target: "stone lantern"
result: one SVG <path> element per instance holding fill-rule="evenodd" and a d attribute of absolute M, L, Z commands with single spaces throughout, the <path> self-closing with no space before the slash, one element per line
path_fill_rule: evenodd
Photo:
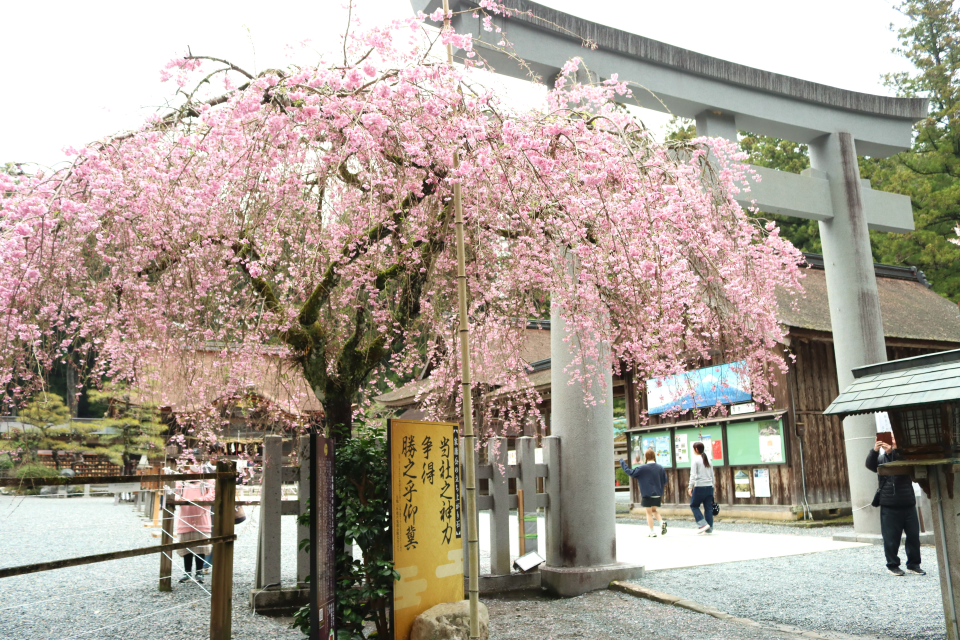
<path fill-rule="evenodd" d="M 854 382 L 845 389 L 823 413 L 842 416 L 887 412 L 901 456 L 900 460 L 881 465 L 878 471 L 880 475 L 908 475 L 922 487 L 931 500 L 940 577 L 948 640 L 960 640 L 957 612 L 960 607 L 960 493 L 957 489 L 956 473 L 960 471 L 960 349 L 876 364 L 853 369 Z"/>

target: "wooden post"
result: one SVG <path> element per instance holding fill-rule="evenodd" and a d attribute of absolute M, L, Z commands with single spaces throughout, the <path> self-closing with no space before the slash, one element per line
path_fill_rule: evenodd
<path fill-rule="evenodd" d="M 488 482 L 489 494 L 492 499 L 492 509 L 490 513 L 490 566 L 492 575 L 509 575 L 511 571 L 509 532 L 509 522 L 510 512 L 508 479 L 506 475 L 507 455 L 507 438 L 497 437 L 488 441 L 488 459 L 492 467 L 491 477 Z M 495 453 L 494 448 L 499 443 L 499 451 Z"/>
<path fill-rule="evenodd" d="M 523 541 L 520 556 L 527 552 L 540 551 L 538 534 L 537 507 L 536 458 L 536 438 L 523 437 L 515 439 L 519 474 L 517 480 L 518 496 L 522 493 L 527 496 L 530 509 L 530 516 L 521 505 L 521 537 Z"/>
<path fill-rule="evenodd" d="M 299 515 L 305 513 L 309 502 L 310 489 L 309 484 L 309 463 L 311 452 L 309 438 L 301 435 L 299 443 L 299 456 L 300 466 L 298 482 Z M 300 542 L 310 536 L 309 526 L 297 524 L 297 580 L 299 588 L 309 587 L 307 578 L 310 574 L 310 556 L 309 552 L 300 548 Z M 257 574 L 259 577 L 259 568 Z M 261 505 L 263 501 L 261 497 Z"/>
<path fill-rule="evenodd" d="M 160 514 L 160 506 L 162 498 L 162 491 L 155 491 L 154 494 L 152 514 L 152 523 L 144 526 L 155 527 L 160 526 L 159 522 Z"/>
<path fill-rule="evenodd" d="M 526 532 L 525 521 L 525 517 L 523 495 L 523 489 L 517 489 L 518 509 L 518 530 L 519 538 L 518 555 L 522 556 L 526 554 L 525 543 Z"/>
<path fill-rule="evenodd" d="M 171 578 L 172 570 L 172 559 L 171 555 L 164 553 L 160 553 L 160 574 L 159 591 L 168 592 L 172 590 Z M 162 529 L 161 544 L 171 544 L 173 541 L 174 521 L 173 506 L 165 503 L 162 518 Z M 164 497 L 165 502 L 170 502 Z"/>
<path fill-rule="evenodd" d="M 211 575 L 212 585 L 210 635 L 210 640 L 231 640 L 232 631 L 231 627 L 233 584 L 233 552 L 234 542 L 215 543 L 213 550 L 213 566 Z M 230 475 L 217 478 L 214 502 L 213 537 L 232 536 L 234 531 L 235 492 L 236 488 L 235 463 L 227 461 L 218 461 L 216 472 Z"/>
<path fill-rule="evenodd" d="M 264 441 L 262 478 L 260 500 L 260 532 L 258 556 L 259 564 L 258 573 L 255 579 L 255 589 L 261 589 L 268 586 L 279 588 L 281 580 L 281 506 L 282 496 L 282 438 L 278 436 L 265 436 Z"/>

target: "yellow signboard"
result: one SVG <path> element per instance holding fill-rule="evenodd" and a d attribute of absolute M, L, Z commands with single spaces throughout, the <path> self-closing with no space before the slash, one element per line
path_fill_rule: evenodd
<path fill-rule="evenodd" d="M 459 441 L 456 424 L 393 419 L 389 421 L 389 439 L 392 501 L 391 508 L 394 565 L 401 578 L 394 585 L 394 640 L 408 640 L 413 622 L 417 615 L 438 604 L 463 600 L 463 552 L 459 503 Z"/>

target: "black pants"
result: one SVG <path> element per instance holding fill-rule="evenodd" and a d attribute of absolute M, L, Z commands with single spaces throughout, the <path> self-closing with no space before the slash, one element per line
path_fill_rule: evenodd
<path fill-rule="evenodd" d="M 919 521 L 916 506 L 906 507 L 896 507 L 880 506 L 881 529 L 887 566 L 892 568 L 900 566 L 899 551 L 902 533 L 906 536 L 905 548 L 908 567 L 919 566 L 921 562 L 919 532 Z"/>
<path fill-rule="evenodd" d="M 198 572 L 202 570 L 205 564 L 203 556 L 197 555 L 191 552 L 189 552 L 183 557 L 185 573 L 190 573 L 195 558 L 196 570 Z"/>

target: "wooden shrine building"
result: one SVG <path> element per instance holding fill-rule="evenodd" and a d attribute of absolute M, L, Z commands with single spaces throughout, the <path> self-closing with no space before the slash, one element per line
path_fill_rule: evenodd
<path fill-rule="evenodd" d="M 779 318 L 787 330 L 786 345 L 795 358 L 785 375 L 778 375 L 773 406 L 759 406 L 730 392 L 729 416 L 690 420 L 690 413 L 675 419 L 662 416 L 649 406 L 649 391 L 640 394 L 634 380 L 614 378 L 615 421 L 626 435 L 626 456 L 620 445 L 612 463 L 621 456 L 634 461 L 648 447 L 654 448 L 667 472 L 669 482 L 662 510 L 669 519 L 671 513 L 689 515 L 686 486 L 689 476 L 691 443 L 703 439 L 715 470 L 715 495 L 725 516 L 781 520 L 801 519 L 806 513 L 817 519 L 851 513 L 841 419 L 821 414 L 839 394 L 823 263 L 819 255 L 806 255 L 809 266 L 804 281 L 805 295 L 794 308 L 786 294 L 779 301 Z M 913 268 L 876 264 L 876 274 L 889 360 L 960 348 L 960 309 L 931 290 L 922 273 Z M 527 379 L 540 393 L 548 432 L 507 435 L 549 435 L 550 400 L 549 322 L 533 321 L 527 325 L 528 341 L 525 358 L 532 368 Z M 379 402 L 417 420 L 421 415 L 415 404 L 415 395 L 429 380 L 415 382 L 377 398 Z M 634 481 L 630 501 L 638 509 L 640 498 Z M 866 452 L 872 442 L 848 443 Z M 640 413 L 651 411 L 645 424 L 641 424 Z M 723 363 L 715 362 L 707 370 L 722 367 Z M 626 410 L 635 405 L 637 413 Z"/>

